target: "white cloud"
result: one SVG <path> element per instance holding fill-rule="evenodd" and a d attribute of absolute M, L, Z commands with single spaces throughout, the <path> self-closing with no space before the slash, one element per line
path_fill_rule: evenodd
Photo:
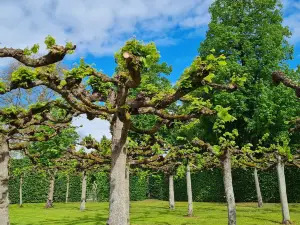
<path fill-rule="evenodd" d="M 293 0 L 283 0 L 283 8 L 285 16 L 284 21 L 284 25 L 288 26 L 290 29 L 292 33 L 292 36 L 290 40 L 292 44 L 298 44 L 300 41 L 300 26 L 299 28 L 300 20 L 300 2 Z"/>
<path fill-rule="evenodd" d="M 136 35 L 138 39 L 143 39 L 151 33 L 153 39 L 162 40 L 168 32 L 174 28 L 184 29 L 189 28 L 196 28 L 207 23 L 209 18 L 208 7 L 212 0 L 118 0 L 50 0 L 2 0 L 0 3 L 0 23 L 1 43 L 6 46 L 23 48 L 27 46 L 31 46 L 35 43 L 43 43 L 45 37 L 49 34 L 55 37 L 58 43 L 63 43 L 68 40 L 76 43 L 78 47 L 77 54 L 82 55 L 87 53 L 91 53 L 98 56 L 111 54 L 119 48 L 127 38 Z M 163 46 L 166 43 L 162 41 Z"/>
<path fill-rule="evenodd" d="M 83 126 L 76 129 L 77 132 L 80 136 L 80 138 L 84 138 L 84 137 L 89 135 L 90 133 L 96 140 L 101 141 L 99 140 L 103 137 L 101 136 L 106 136 L 107 138 L 111 138 L 110 129 L 109 130 L 110 125 L 108 121 L 102 120 L 97 118 L 92 120 L 91 121 L 86 118 L 86 115 L 83 115 L 72 119 L 74 120 L 72 122 L 72 124 L 75 126 Z"/>

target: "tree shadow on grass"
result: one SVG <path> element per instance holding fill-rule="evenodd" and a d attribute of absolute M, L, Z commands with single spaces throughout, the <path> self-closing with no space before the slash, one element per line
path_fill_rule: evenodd
<path fill-rule="evenodd" d="M 37 223 L 35 224 L 29 223 L 25 225 L 57 225 L 61 224 L 66 225 L 83 224 L 92 223 L 95 225 L 102 225 L 106 224 L 107 218 L 102 215 L 98 214 L 94 215 L 96 216 L 88 216 L 86 215 L 82 217 L 74 219 L 68 218 L 56 220 L 52 220 L 42 221 L 38 224 Z M 17 225 L 19 224 L 13 223 L 10 224 L 13 225 Z"/>
<path fill-rule="evenodd" d="M 277 224 L 281 224 L 281 222 L 277 220 L 275 220 L 263 218 L 252 216 L 246 216 L 244 215 L 241 217 L 245 218 L 249 218 L 258 220 L 263 221 L 267 222 L 265 221 L 271 222 Z"/>

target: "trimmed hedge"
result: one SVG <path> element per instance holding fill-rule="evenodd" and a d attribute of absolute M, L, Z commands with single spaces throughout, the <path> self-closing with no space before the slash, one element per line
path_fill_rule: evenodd
<path fill-rule="evenodd" d="M 192 174 L 193 201 L 219 202 L 225 202 L 224 190 L 222 173 L 220 169 L 214 169 Z M 164 200 L 168 200 L 168 177 L 162 174 L 152 175 L 146 177 L 142 177 L 135 175 L 130 176 L 130 197 L 132 201 L 143 200 L 149 198 Z M 45 202 L 47 198 L 48 184 L 48 179 L 46 175 L 39 173 L 28 173 L 23 179 L 23 203 Z M 237 202 L 251 202 L 256 201 L 256 193 L 253 173 L 252 169 L 245 170 L 241 169 L 234 169 L 233 176 L 235 197 Z M 96 201 L 108 201 L 109 195 L 109 174 L 100 172 L 88 175 L 88 181 L 87 198 L 92 199 L 93 194 Z M 278 191 L 277 173 L 275 169 L 263 172 L 259 171 L 260 184 L 264 202 L 279 202 L 280 199 Z M 289 202 L 300 202 L 300 169 L 288 166 L 285 170 L 287 187 Z M 69 197 L 69 202 L 76 202 L 80 201 L 81 189 L 81 176 L 70 176 Z M 56 178 L 55 185 L 54 202 L 65 202 L 66 187 L 66 176 L 58 174 Z M 186 184 L 185 177 L 176 179 L 174 184 L 176 201 L 187 201 Z M 19 176 L 11 177 L 9 184 L 9 196 L 11 203 L 19 203 Z M 24 165 L 22 160 L 13 160 L 11 171 L 16 168 Z M 93 183 L 97 184 L 97 193 L 93 193 Z"/>

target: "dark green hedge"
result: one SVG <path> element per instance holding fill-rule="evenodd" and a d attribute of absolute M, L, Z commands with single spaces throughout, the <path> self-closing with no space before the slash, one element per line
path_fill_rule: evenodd
<path fill-rule="evenodd" d="M 136 176 L 137 175 L 133 175 L 131 176 L 130 177 L 130 199 L 133 201 L 138 201 L 143 200 L 147 198 L 148 188 L 148 186 L 147 182 L 146 177 Z"/>
<path fill-rule="evenodd" d="M 215 169 L 192 174 L 192 181 L 193 197 L 194 201 L 219 202 L 224 202 L 225 200 L 222 173 L 220 169 Z M 168 177 L 162 174 L 157 175 L 150 175 L 147 177 L 142 177 L 135 175 L 131 175 L 130 180 L 130 198 L 134 201 L 149 198 L 164 200 L 168 200 Z M 48 185 L 48 179 L 46 175 L 35 173 L 25 174 L 23 188 L 23 203 L 40 202 L 45 202 L 47 197 Z M 253 173 L 252 169 L 245 170 L 236 168 L 233 172 L 234 190 L 237 202 L 247 202 L 256 201 L 256 194 Z M 264 202 L 279 202 L 279 196 L 276 170 L 274 169 L 269 171 L 259 172 L 260 184 Z M 88 175 L 88 189 L 87 198 L 92 199 L 93 194 L 92 189 L 93 183 L 97 183 L 97 191 L 94 196 L 97 201 L 108 201 L 109 195 L 109 173 L 98 172 Z M 300 169 L 292 167 L 287 167 L 285 171 L 289 202 L 300 202 Z M 70 176 L 69 202 L 80 202 L 81 188 L 81 176 Z M 55 202 L 65 202 L 66 188 L 66 176 L 61 174 L 56 177 L 54 198 Z M 11 203 L 19 203 L 19 176 L 12 176 L 9 183 L 9 196 Z M 185 178 L 175 179 L 175 197 L 176 201 L 187 201 L 186 186 L 186 182 Z M 19 160 L 13 162 L 10 171 L 17 167 L 22 167 L 24 164 Z"/>

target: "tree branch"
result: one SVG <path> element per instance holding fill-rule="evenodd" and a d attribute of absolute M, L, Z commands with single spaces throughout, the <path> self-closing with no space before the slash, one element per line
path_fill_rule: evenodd
<path fill-rule="evenodd" d="M 69 48 L 63 46 L 55 45 L 50 49 L 48 54 L 39 58 L 35 59 L 28 57 L 22 49 L 4 48 L 0 48 L 0 58 L 10 57 L 15 59 L 27 66 L 32 67 L 37 67 L 46 66 L 61 61 L 70 50 L 75 50 L 76 48 L 76 44 Z"/>

